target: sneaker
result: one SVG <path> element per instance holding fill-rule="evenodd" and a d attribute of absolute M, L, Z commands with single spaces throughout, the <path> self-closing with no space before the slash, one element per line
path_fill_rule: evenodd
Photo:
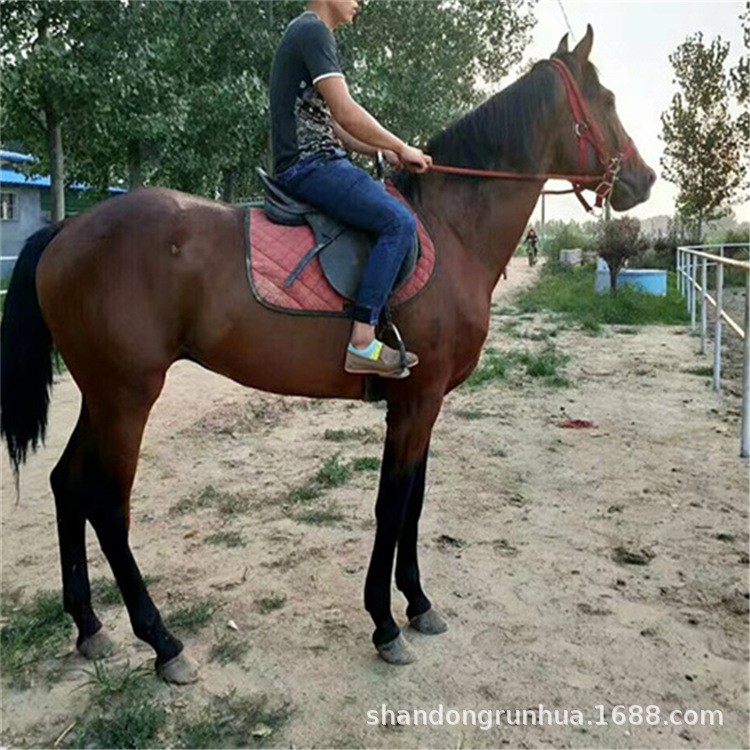
<path fill-rule="evenodd" d="M 344 371 L 352 374 L 367 375 L 377 375 L 381 377 L 396 378 L 398 379 L 408 377 L 410 373 L 410 368 L 418 364 L 419 360 L 417 355 L 406 351 L 407 368 L 402 368 L 400 355 L 398 351 L 376 340 L 372 346 L 360 353 L 351 344 L 347 349 Z"/>

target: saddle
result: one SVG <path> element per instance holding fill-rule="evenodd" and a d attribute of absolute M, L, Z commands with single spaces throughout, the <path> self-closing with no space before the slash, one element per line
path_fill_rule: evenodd
<path fill-rule="evenodd" d="M 349 301 L 355 298 L 363 270 L 376 239 L 374 235 L 351 226 L 341 223 L 310 205 L 297 201 L 286 194 L 276 181 L 259 167 L 257 171 L 265 190 L 263 209 L 268 219 L 274 223 L 287 226 L 310 226 L 316 243 L 306 252 L 297 265 L 284 281 L 285 287 L 290 287 L 299 277 L 308 264 L 316 257 L 327 280 L 340 295 Z M 420 254 L 419 236 L 415 233 L 410 250 L 403 262 L 396 279 L 392 292 L 396 292 L 409 279 L 417 264 Z"/>

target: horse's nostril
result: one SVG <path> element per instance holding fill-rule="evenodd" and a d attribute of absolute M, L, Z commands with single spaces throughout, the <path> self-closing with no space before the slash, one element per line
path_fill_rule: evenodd
<path fill-rule="evenodd" d="M 649 168 L 648 171 L 648 179 L 647 177 L 648 185 L 649 187 L 653 186 L 656 180 L 657 176 L 654 170 L 653 170 Z"/>

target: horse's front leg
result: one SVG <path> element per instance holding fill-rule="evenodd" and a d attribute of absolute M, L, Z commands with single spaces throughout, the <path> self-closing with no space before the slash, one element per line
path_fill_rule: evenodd
<path fill-rule="evenodd" d="M 411 499 L 416 489 L 421 498 L 424 488 L 425 457 L 433 425 L 442 404 L 442 397 L 430 397 L 418 395 L 410 399 L 391 401 L 388 408 L 387 429 L 378 496 L 375 511 L 377 526 L 375 541 L 365 586 L 365 606 L 375 625 L 373 641 L 379 653 L 386 661 L 396 664 L 410 664 L 416 657 L 403 638 L 391 612 L 391 587 L 395 551 L 407 518 Z M 417 609 L 424 602 L 414 602 Z"/>
<path fill-rule="evenodd" d="M 398 589 L 405 595 L 408 604 L 406 613 L 413 628 L 426 635 L 436 635 L 446 632 L 448 626 L 438 611 L 433 608 L 422 587 L 418 561 L 418 526 L 424 499 L 428 449 L 425 449 L 417 471 L 405 515 L 405 519 L 398 543 L 395 578 Z"/>

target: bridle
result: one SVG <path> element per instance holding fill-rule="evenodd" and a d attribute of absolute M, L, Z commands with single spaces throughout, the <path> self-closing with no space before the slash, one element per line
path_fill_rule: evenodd
<path fill-rule="evenodd" d="M 602 176 L 571 175 L 548 173 L 537 174 L 477 169 L 435 164 L 431 165 L 430 171 L 489 178 L 532 181 L 554 179 L 569 181 L 572 185 L 572 190 L 554 191 L 542 191 L 546 194 L 555 194 L 574 193 L 587 212 L 594 210 L 581 193 L 586 189 L 591 189 L 596 193 L 595 206 L 599 209 L 610 196 L 623 165 L 635 154 L 635 146 L 629 137 L 622 151 L 613 156 L 609 155 L 604 136 L 599 125 L 592 116 L 578 84 L 567 66 L 559 59 L 548 60 L 560 77 L 564 86 L 574 121 L 574 131 L 578 140 L 579 154 L 579 169 L 582 174 L 586 169 L 588 147 L 593 148 L 599 162 L 605 168 Z"/>

